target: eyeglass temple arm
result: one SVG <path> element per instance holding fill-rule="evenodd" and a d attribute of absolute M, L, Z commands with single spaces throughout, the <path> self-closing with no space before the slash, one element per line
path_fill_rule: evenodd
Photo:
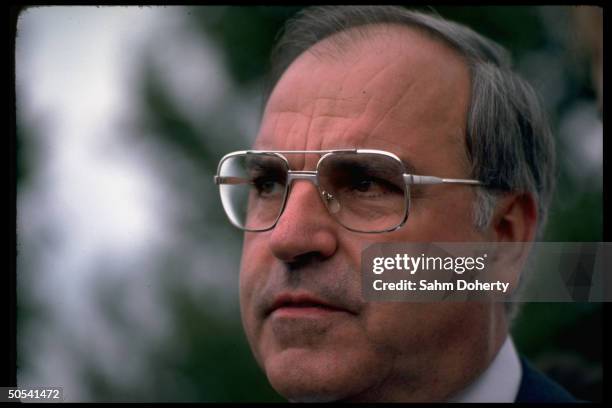
<path fill-rule="evenodd" d="M 447 184 L 459 184 L 478 185 L 482 185 L 483 183 L 477 180 L 467 179 L 462 179 L 440 178 L 432 176 L 425 176 L 409 174 L 404 174 L 403 177 L 406 184 L 415 185 Z"/>

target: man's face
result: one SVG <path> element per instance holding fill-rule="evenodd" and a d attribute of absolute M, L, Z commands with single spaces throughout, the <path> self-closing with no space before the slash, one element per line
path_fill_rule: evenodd
<path fill-rule="evenodd" d="M 375 400 L 446 398 L 481 370 L 493 345 L 494 319 L 491 307 L 476 303 L 449 303 L 365 302 L 361 295 L 360 261 L 362 250 L 370 243 L 393 241 L 433 242 L 484 240 L 483 235 L 473 225 L 474 190 L 466 186 L 423 186 L 414 192 L 407 224 L 393 233 L 366 234 L 347 231 L 330 216 L 313 183 L 297 180 L 293 185 L 283 214 L 273 230 L 245 235 L 240 278 L 241 311 L 244 326 L 252 351 L 275 389 L 290 400 L 325 400 L 348 399 Z M 367 148 L 391 151 L 415 169 L 416 174 L 468 179 L 470 166 L 465 154 L 465 130 L 470 91 L 469 69 L 462 60 L 444 45 L 408 28 L 393 27 L 367 40 L 359 40 L 336 57 L 302 54 L 281 78 L 268 102 L 256 143 L 256 149 L 283 150 L 321 150 L 339 148 Z M 316 154 L 288 155 L 292 170 L 313 170 L 320 156 Z M 312 302 L 328 304 L 329 308 L 308 307 Z"/>

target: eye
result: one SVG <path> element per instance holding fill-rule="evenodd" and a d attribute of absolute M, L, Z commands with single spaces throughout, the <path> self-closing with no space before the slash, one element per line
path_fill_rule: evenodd
<path fill-rule="evenodd" d="M 355 185 L 354 189 L 360 192 L 366 192 L 373 188 L 374 186 L 374 181 L 370 180 L 361 180 Z"/>
<path fill-rule="evenodd" d="M 258 196 L 263 197 L 272 197 L 277 196 L 282 194 L 284 190 L 284 184 L 277 179 L 271 178 L 258 177 L 253 180 L 253 184 L 257 192 Z"/>
<path fill-rule="evenodd" d="M 402 190 L 388 181 L 372 177 L 362 177 L 353 179 L 350 186 L 350 190 L 361 197 L 368 198 L 377 198 L 377 197 L 389 194 L 403 194 Z"/>

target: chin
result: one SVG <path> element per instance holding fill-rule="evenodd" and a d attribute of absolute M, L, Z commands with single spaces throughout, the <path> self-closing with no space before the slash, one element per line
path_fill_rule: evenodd
<path fill-rule="evenodd" d="M 266 374 L 271 385 L 278 393 L 292 402 L 327 402 L 347 399 L 362 392 L 376 383 L 376 370 L 365 370 L 364 367 L 368 366 L 367 362 L 361 362 L 351 359 L 345 361 L 337 355 L 330 356 L 325 353 L 315 353 L 300 349 L 292 349 L 283 351 L 267 359 L 264 364 Z"/>

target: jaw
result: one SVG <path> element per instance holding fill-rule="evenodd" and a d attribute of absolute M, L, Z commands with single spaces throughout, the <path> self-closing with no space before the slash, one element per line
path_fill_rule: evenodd
<path fill-rule="evenodd" d="M 321 402 L 347 400 L 353 396 L 361 394 L 367 389 L 377 385 L 382 379 L 379 375 L 384 371 L 376 359 L 367 359 L 348 351 L 332 350 L 316 350 L 304 348 L 288 348 L 265 359 L 264 368 L 269 381 L 274 389 L 289 400 L 299 402 Z"/>
<path fill-rule="evenodd" d="M 371 401 L 442 401 L 462 389 L 487 368 L 507 335 L 507 328 L 503 319 L 503 304 L 495 304 L 500 308 L 476 304 L 413 304 L 402 312 L 385 310 L 385 315 L 404 316 L 369 322 L 370 326 L 360 320 L 358 324 L 335 324 L 315 335 L 316 327 L 302 326 L 303 330 L 288 330 L 302 335 L 280 339 L 265 320 L 256 336 L 253 331 L 249 340 L 256 358 L 274 389 L 290 401 Z M 386 305 L 393 308 L 400 305 Z M 360 317 L 366 319 L 367 313 Z M 466 326 L 472 327 L 468 332 Z"/>

